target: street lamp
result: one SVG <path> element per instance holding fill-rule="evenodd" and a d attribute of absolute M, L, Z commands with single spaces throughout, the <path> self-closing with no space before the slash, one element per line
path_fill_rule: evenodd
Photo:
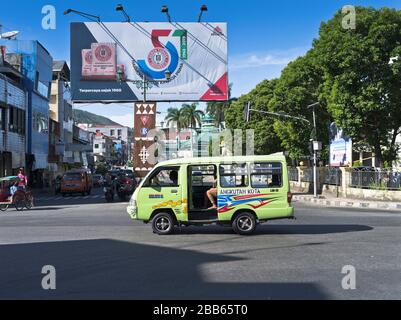
<path fill-rule="evenodd" d="M 315 107 L 321 104 L 317 102 L 307 106 L 308 109 L 313 108 L 313 131 L 312 135 L 313 141 L 312 139 L 313 147 L 313 169 L 314 175 L 313 173 L 314 181 L 314 197 L 317 198 L 317 151 L 321 151 L 321 145 L 322 144 L 315 140 L 317 140 L 317 135 L 316 118 Z"/>
<path fill-rule="evenodd" d="M 124 5 L 118 4 L 116 7 L 116 11 L 118 11 L 122 12 L 122 13 L 124 16 L 126 20 L 126 22 L 131 22 L 131 18 L 130 17 L 125 10 L 123 6 Z"/>
<path fill-rule="evenodd" d="M 313 142 L 314 164 L 314 197 L 317 198 L 317 151 L 321 150 L 321 142 L 316 141 L 316 122 L 315 107 L 321 104 L 317 102 L 308 106 L 307 108 L 313 108 L 313 122 L 314 128 L 311 136 L 315 139 L 310 140 Z M 251 111 L 265 114 L 272 115 L 284 118 L 300 120 L 307 123 L 311 125 L 310 121 L 302 117 L 291 116 L 291 115 L 281 112 L 269 112 L 260 110 L 252 109 L 250 102 L 245 106 L 244 114 L 244 118 L 245 122 L 249 122 L 250 118 L 250 113 Z"/>
<path fill-rule="evenodd" d="M 208 9 L 206 5 L 202 5 L 200 8 L 200 14 L 198 20 L 199 24 L 200 23 L 203 15 L 203 11 L 204 12 L 208 11 Z"/>
<path fill-rule="evenodd" d="M 162 6 L 161 12 L 166 14 L 167 18 L 168 18 L 168 22 L 172 23 L 171 22 L 171 16 L 169 15 L 169 11 L 168 7 L 164 5 L 165 6 Z"/>

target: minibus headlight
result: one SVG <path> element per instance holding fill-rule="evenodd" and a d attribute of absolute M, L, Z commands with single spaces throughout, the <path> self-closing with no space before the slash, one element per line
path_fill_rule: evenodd
<path fill-rule="evenodd" d="M 129 202 L 129 206 L 135 208 L 137 207 L 136 202 L 134 199 L 134 197 L 131 197 L 131 198 Z"/>

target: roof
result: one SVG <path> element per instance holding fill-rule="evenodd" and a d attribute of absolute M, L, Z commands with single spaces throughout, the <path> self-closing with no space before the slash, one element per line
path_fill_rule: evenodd
<path fill-rule="evenodd" d="M 222 157 L 209 157 L 187 158 L 183 158 L 171 160 L 166 161 L 158 163 L 157 167 L 164 166 L 169 166 L 185 164 L 203 164 L 208 163 L 206 164 L 213 163 L 234 163 L 268 161 L 281 161 L 279 162 L 286 161 L 285 157 L 281 152 L 276 154 L 269 155 L 249 156 L 236 156 L 226 157 L 228 156 Z"/>
<path fill-rule="evenodd" d="M 0 182 L 4 181 L 8 181 L 19 180 L 19 177 L 17 176 L 7 176 L 9 177 L 4 177 L 0 178 Z"/>
<path fill-rule="evenodd" d="M 62 60 L 56 60 L 54 61 L 53 62 L 53 66 L 52 68 L 53 72 L 59 72 L 64 74 L 68 81 L 70 77 L 70 70 L 66 61 Z"/>
<path fill-rule="evenodd" d="M 88 129 L 101 128 L 130 128 L 122 125 L 101 125 L 91 124 L 89 128 L 88 126 Z"/>

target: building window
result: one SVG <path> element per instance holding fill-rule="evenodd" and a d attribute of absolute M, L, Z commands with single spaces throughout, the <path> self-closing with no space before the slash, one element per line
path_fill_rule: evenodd
<path fill-rule="evenodd" d="M 122 135 L 122 130 L 120 129 L 118 129 L 117 133 L 118 131 L 118 137 L 121 137 Z"/>
<path fill-rule="evenodd" d="M 33 117 L 33 127 L 36 132 L 43 133 L 48 133 L 48 121 L 49 121 L 47 116 L 43 114 L 38 112 L 34 112 Z"/>
<path fill-rule="evenodd" d="M 99 144 L 95 144 L 95 149 L 99 149 Z"/>
<path fill-rule="evenodd" d="M 25 134 L 25 111 L 15 107 L 10 106 L 9 111 L 9 128 L 10 132 L 12 132 L 17 133 L 22 135 Z M 1 118 L 5 118 L 3 114 Z"/>
<path fill-rule="evenodd" d="M 0 126 L 1 130 L 5 130 L 6 128 L 6 110 L 2 108 L 0 108 L 0 122 L 1 120 Z"/>
<path fill-rule="evenodd" d="M 110 130 L 110 135 L 113 136 L 115 135 L 115 130 L 111 129 L 113 130 Z"/>

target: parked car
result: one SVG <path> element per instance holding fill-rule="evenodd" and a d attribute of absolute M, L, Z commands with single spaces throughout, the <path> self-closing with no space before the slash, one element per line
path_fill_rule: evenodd
<path fill-rule="evenodd" d="M 96 174 L 94 175 L 93 176 L 93 186 L 96 187 L 102 187 L 104 184 L 104 179 L 102 175 L 100 174 Z"/>

